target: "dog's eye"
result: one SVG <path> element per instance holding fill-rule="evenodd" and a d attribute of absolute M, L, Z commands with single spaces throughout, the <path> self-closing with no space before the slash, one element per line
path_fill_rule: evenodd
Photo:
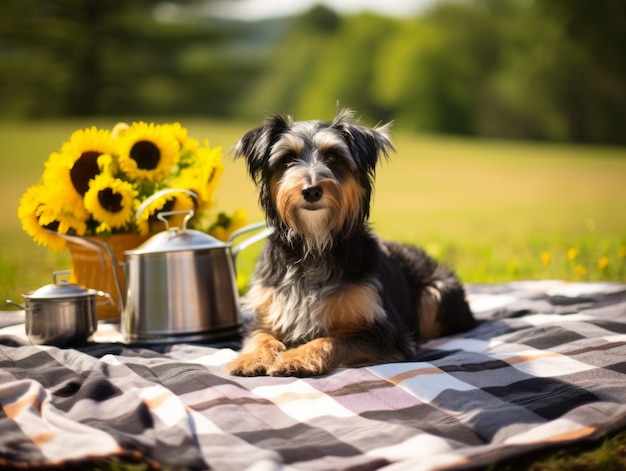
<path fill-rule="evenodd" d="M 286 166 L 287 165 L 288 166 L 294 163 L 298 160 L 298 155 L 294 153 L 290 153 L 285 155 L 283 160 Z"/>
<path fill-rule="evenodd" d="M 326 154 L 325 156 L 325 160 L 330 163 L 332 163 L 336 161 L 337 159 L 336 155 L 334 154 Z"/>

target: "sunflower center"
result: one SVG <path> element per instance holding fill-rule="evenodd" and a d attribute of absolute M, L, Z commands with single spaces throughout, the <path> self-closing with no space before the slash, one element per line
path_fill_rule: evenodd
<path fill-rule="evenodd" d="M 75 162 L 70 171 L 70 178 L 75 189 L 82 197 L 89 190 L 89 181 L 100 173 L 97 160 L 101 153 L 94 151 L 88 151 L 82 153 L 80 157 Z"/>
<path fill-rule="evenodd" d="M 161 157 L 159 148 L 152 141 L 137 141 L 132 147 L 130 151 L 130 157 L 137 163 L 137 167 L 144 170 L 152 170 L 157 168 Z"/>
<path fill-rule="evenodd" d="M 98 194 L 98 200 L 101 206 L 107 211 L 113 213 L 119 212 L 123 209 L 122 204 L 122 195 L 118 193 L 113 192 L 112 188 L 106 188 L 99 191 Z"/>
<path fill-rule="evenodd" d="M 50 230 L 54 232 L 58 232 L 58 229 L 60 225 L 60 222 L 55 220 L 55 221 L 50 222 L 49 224 L 43 225 L 44 228 Z"/>

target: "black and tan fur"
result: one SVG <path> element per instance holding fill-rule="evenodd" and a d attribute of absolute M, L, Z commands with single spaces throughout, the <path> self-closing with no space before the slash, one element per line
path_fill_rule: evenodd
<path fill-rule="evenodd" d="M 234 375 L 287 375 L 304 376 L 325 374 L 338 367 L 359 366 L 412 359 L 420 341 L 465 330 L 473 326 L 474 320 L 466 301 L 463 288 L 453 271 L 435 261 L 419 248 L 381 240 L 371 232 L 368 222 L 375 169 L 379 159 L 393 151 L 388 125 L 371 129 L 355 123 L 351 111 L 341 111 L 332 122 L 313 121 L 295 122 L 283 115 L 274 115 L 264 125 L 245 134 L 237 145 L 236 156 L 245 158 L 250 173 L 258 187 L 260 203 L 274 232 L 268 238 L 257 266 L 247 298 L 256 318 L 239 356 L 226 367 Z"/>

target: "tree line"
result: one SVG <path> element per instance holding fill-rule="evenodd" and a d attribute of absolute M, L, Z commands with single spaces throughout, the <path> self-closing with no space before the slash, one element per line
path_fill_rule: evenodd
<path fill-rule="evenodd" d="M 0 6 L 0 114 L 5 118 L 34 118 L 55 116 L 124 115 L 199 115 L 233 119 L 261 117 L 275 110 L 290 112 L 300 119 L 331 117 L 337 103 L 354 109 L 370 122 L 394 120 L 403 130 L 512 138 L 626 144 L 626 57 L 620 50 L 626 42 L 626 3 L 621 0 L 474 0 L 443 1 L 418 16 L 400 19 L 368 14 L 342 16 L 321 5 L 298 17 L 253 23 L 222 20 L 203 14 L 208 3 L 191 0 L 175 2 L 176 14 L 165 20 L 154 14 L 163 4 L 154 0 L 5 0 Z"/>

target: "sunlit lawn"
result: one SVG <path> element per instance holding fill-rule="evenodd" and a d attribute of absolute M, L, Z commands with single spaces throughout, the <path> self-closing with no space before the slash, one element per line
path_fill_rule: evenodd
<path fill-rule="evenodd" d="M 382 236 L 425 246 L 432 255 L 455 266 L 465 282 L 496 282 L 520 279 L 549 279 L 626 281 L 626 148 L 528 143 L 397 134 L 395 141 L 398 153 L 379 167 L 371 223 Z M 26 188 L 38 181 L 49 153 L 57 150 L 75 129 L 95 124 L 110 129 L 115 121 L 86 119 L 79 121 L 59 121 L 22 124 L 0 123 L 0 182 L 2 189 L 0 208 L 3 219 L 0 231 L 0 299 L 20 299 L 19 294 L 50 282 L 52 270 L 69 268 L 69 257 L 37 246 L 21 229 L 16 213 L 19 199 Z M 261 220 L 256 194 L 241 161 L 233 162 L 230 150 L 240 135 L 258 123 L 234 124 L 193 119 L 181 121 L 193 137 L 209 139 L 212 146 L 224 146 L 226 171 L 217 194 L 219 208 L 229 211 L 239 208 L 247 209 L 250 222 Z M 238 268 L 244 280 L 252 268 L 258 247 L 241 256 Z"/>

